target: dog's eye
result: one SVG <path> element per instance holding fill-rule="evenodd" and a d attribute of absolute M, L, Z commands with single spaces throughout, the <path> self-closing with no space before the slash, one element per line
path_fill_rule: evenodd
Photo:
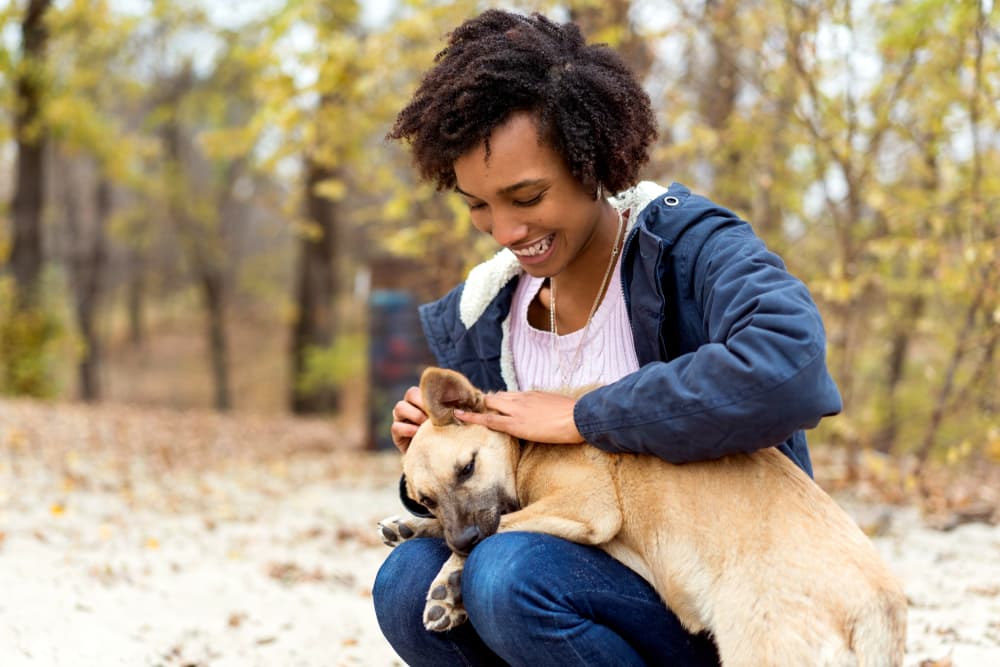
<path fill-rule="evenodd" d="M 428 509 L 433 510 L 437 505 L 435 501 L 425 496 L 421 496 L 419 499 L 419 503 Z"/>
<path fill-rule="evenodd" d="M 474 471 L 475 465 L 475 459 L 473 459 L 460 470 L 458 475 L 460 479 L 466 479 L 472 475 Z"/>

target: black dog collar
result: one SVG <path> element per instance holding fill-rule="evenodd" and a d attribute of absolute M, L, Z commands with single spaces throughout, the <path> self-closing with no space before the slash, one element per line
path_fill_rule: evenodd
<path fill-rule="evenodd" d="M 422 518 L 433 518 L 433 515 L 426 507 L 410 498 L 407 493 L 406 480 L 405 475 L 402 475 L 399 482 L 399 493 L 401 501 L 405 508 L 413 515 Z"/>

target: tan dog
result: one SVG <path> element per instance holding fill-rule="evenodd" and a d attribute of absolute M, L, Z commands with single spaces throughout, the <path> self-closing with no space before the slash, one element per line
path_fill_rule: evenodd
<path fill-rule="evenodd" d="M 650 582 L 689 632 L 711 631 L 724 666 L 774 666 L 824 665 L 901 666 L 905 644 L 906 598 L 868 539 L 845 512 L 788 458 L 774 448 L 708 462 L 673 465 L 651 456 L 610 454 L 591 446 L 526 443 L 478 425 L 462 425 L 453 417 L 453 409 L 484 411 L 484 396 L 459 373 L 433 368 L 424 372 L 420 388 L 430 419 L 420 427 L 402 460 L 409 497 L 431 509 L 434 519 L 392 517 L 379 524 L 383 539 L 391 545 L 414 536 L 443 536 L 453 552 L 430 587 L 423 621 L 430 630 L 447 630 L 467 620 L 460 603 L 460 578 L 465 556 L 477 542 L 499 531 L 534 531 L 601 548 Z"/>

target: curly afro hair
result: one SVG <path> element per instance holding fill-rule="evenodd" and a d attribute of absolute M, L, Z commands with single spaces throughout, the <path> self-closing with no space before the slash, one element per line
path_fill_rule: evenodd
<path fill-rule="evenodd" d="M 584 186 L 595 191 L 600 184 L 608 192 L 619 192 L 637 183 L 639 170 L 648 160 L 648 147 L 657 135 L 649 98 L 620 56 L 606 45 L 587 45 L 578 27 L 572 23 L 558 24 L 537 13 L 529 16 L 498 10 L 488 10 L 455 29 L 408 105 L 400 112 L 387 138 L 410 141 L 415 164 L 423 178 L 435 181 L 439 190 L 450 189 L 457 185 L 453 164 L 461 155 L 484 142 L 489 157 L 489 135 L 515 112 L 524 111 L 534 113 L 543 139 L 564 158 L 572 174 Z"/>

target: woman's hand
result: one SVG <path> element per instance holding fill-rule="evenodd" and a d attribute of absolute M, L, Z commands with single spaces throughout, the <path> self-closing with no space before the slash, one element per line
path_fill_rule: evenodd
<path fill-rule="evenodd" d="M 563 444 L 582 443 L 584 439 L 576 428 L 573 413 L 575 399 L 561 394 L 536 391 L 524 392 L 502 392 L 485 395 L 486 407 L 493 412 L 478 413 L 456 410 L 454 414 L 461 421 L 472 424 L 479 424 L 521 439 L 553 444 Z"/>
<path fill-rule="evenodd" d="M 391 428 L 391 435 L 393 442 L 400 451 L 405 453 L 420 424 L 427 420 L 427 416 L 424 411 L 422 397 L 419 387 L 413 386 L 406 391 L 403 399 L 396 403 L 392 411 L 393 421 Z"/>

